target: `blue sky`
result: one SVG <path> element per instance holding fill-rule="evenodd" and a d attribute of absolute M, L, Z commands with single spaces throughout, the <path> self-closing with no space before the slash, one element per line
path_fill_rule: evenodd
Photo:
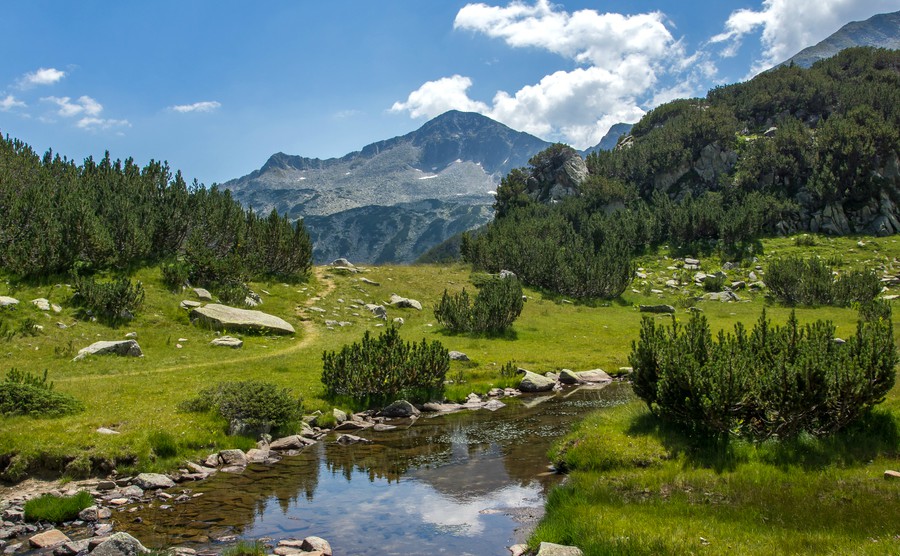
<path fill-rule="evenodd" d="M 0 132 L 22 139 L 41 152 L 48 148 L 77 160 L 109 150 L 113 157 L 166 160 L 189 178 L 209 184 L 248 174 L 276 152 L 323 158 L 343 155 L 372 142 L 407 133 L 443 111 L 454 108 L 481 112 L 520 130 L 582 148 L 596 144 L 612 123 L 637 120 L 643 112 L 671 98 L 702 95 L 714 85 L 741 81 L 833 33 L 845 23 L 900 9 L 900 0 L 613 0 L 549 2 L 542 0 L 472 2 L 404 0 L 359 0 L 242 2 L 193 0 L 143 2 L 83 1 L 66 3 L 36 0 L 6 4 L 0 24 L 6 52 L 0 65 Z"/>

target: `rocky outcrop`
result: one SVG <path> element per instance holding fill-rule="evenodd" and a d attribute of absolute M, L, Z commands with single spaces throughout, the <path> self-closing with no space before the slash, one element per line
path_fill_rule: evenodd
<path fill-rule="evenodd" d="M 295 329 L 290 323 L 278 317 L 255 310 L 240 309 L 218 304 L 208 304 L 202 307 L 194 308 L 190 313 L 190 320 L 217 330 L 229 330 L 250 333 L 269 333 L 287 335 L 295 334 Z"/>
<path fill-rule="evenodd" d="M 79 361 L 91 355 L 97 355 L 112 354 L 121 356 L 140 357 L 144 356 L 142 351 L 136 340 L 131 339 L 126 340 L 114 341 L 102 341 L 96 342 L 84 348 L 80 349 L 73 361 Z"/>
<path fill-rule="evenodd" d="M 584 161 L 577 151 L 568 146 L 560 145 L 555 145 L 531 160 L 535 164 L 526 183 L 526 193 L 535 200 L 544 203 L 550 203 L 559 201 L 568 196 L 577 195 L 583 182 L 587 179 L 588 170 Z"/>

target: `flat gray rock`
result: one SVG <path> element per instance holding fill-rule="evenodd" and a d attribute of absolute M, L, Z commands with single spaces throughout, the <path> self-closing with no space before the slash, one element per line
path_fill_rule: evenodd
<path fill-rule="evenodd" d="M 193 288 L 193 290 L 198 299 L 205 301 L 212 301 L 212 297 L 211 293 L 207 290 L 203 288 Z"/>
<path fill-rule="evenodd" d="M 519 385 L 518 389 L 523 392 L 529 393 L 549 391 L 552 390 L 556 382 L 555 380 L 524 369 L 519 368 L 516 373 L 524 375 Z"/>
<path fill-rule="evenodd" d="M 11 297 L 5 296 L 0 296 L 0 307 L 13 307 L 19 305 L 19 300 Z"/>
<path fill-rule="evenodd" d="M 583 382 L 592 383 L 604 383 L 612 381 L 612 377 L 607 373 L 601 369 L 595 369 L 576 373 L 575 373 L 578 379 Z"/>
<path fill-rule="evenodd" d="M 229 336 L 222 336 L 211 341 L 209 345 L 221 347 L 237 348 L 241 348 L 243 344 L 243 340 Z"/>
<path fill-rule="evenodd" d="M 640 312 L 659 313 L 666 313 L 671 314 L 675 313 L 675 308 L 670 305 L 666 305 L 639 305 Z"/>
<path fill-rule="evenodd" d="M 150 552 L 147 548 L 142 545 L 137 539 L 125 532 L 119 532 L 112 535 L 93 550 L 91 554 L 95 556 L 135 556 L 139 554 L 145 554 Z"/>
<path fill-rule="evenodd" d="M 142 357 L 143 355 L 141 348 L 135 340 L 131 339 L 126 340 L 112 341 L 102 341 L 96 342 L 80 350 L 73 361 L 78 361 L 83 359 L 90 355 L 94 355 L 113 354 L 121 356 Z"/>
<path fill-rule="evenodd" d="M 165 475 L 154 473 L 142 473 L 137 475 L 133 481 L 136 485 L 145 490 L 152 490 L 170 488 L 175 486 L 175 484 L 170 478 Z"/>
<path fill-rule="evenodd" d="M 295 329 L 290 323 L 278 317 L 255 310 L 240 309 L 219 304 L 208 304 L 190 311 L 191 320 L 218 330 L 231 330 L 243 332 L 266 332 L 285 335 L 295 334 Z"/>
<path fill-rule="evenodd" d="M 579 548 L 551 543 L 546 542 L 542 542 L 539 546 L 536 556 L 583 556 L 583 552 Z"/>

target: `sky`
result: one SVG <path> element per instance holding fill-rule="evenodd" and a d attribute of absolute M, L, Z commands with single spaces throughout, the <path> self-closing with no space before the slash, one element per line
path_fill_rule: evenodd
<path fill-rule="evenodd" d="M 713 86 L 743 81 L 827 37 L 848 22 L 900 10 L 900 0 L 563 0 L 490 1 L 483 3 L 446 0 L 359 0 L 238 2 L 229 0 L 94 1 L 64 2 L 33 0 L 0 7 L 0 32 L 6 49 L 0 65 L 0 133 L 26 141 L 40 154 L 49 149 L 76 161 L 110 152 L 113 158 L 133 157 L 138 164 L 161 159 L 203 184 L 221 183 L 257 170 L 275 152 L 322 158 L 343 156 L 368 144 L 414 131 L 429 119 L 451 109 L 478 112 L 549 141 L 561 141 L 581 149 L 597 144 L 612 124 L 636 121 L 651 108 L 675 98 L 702 96 Z"/>

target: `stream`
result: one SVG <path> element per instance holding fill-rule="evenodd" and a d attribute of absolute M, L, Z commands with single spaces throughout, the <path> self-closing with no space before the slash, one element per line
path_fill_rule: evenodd
<path fill-rule="evenodd" d="M 373 444 L 341 446 L 331 436 L 298 454 L 271 465 L 252 464 L 241 474 L 220 473 L 202 482 L 181 484 L 180 489 L 190 488 L 193 500 L 161 510 L 159 502 L 134 514 L 117 516 L 116 530 L 128 531 L 150 548 L 180 546 L 221 549 L 222 543 L 263 538 L 275 541 L 312 535 L 328 539 L 336 555 L 437 554 L 507 555 L 507 546 L 524 541 L 542 514 L 547 492 L 563 478 L 548 471 L 547 449 L 590 411 L 623 403 L 632 397 L 630 384 L 613 383 L 605 387 L 579 387 L 551 395 L 531 395 L 502 399 L 508 406 L 493 412 L 482 410 L 423 417 L 406 426 L 384 432 L 364 431 L 357 434 L 373 440 Z"/>

